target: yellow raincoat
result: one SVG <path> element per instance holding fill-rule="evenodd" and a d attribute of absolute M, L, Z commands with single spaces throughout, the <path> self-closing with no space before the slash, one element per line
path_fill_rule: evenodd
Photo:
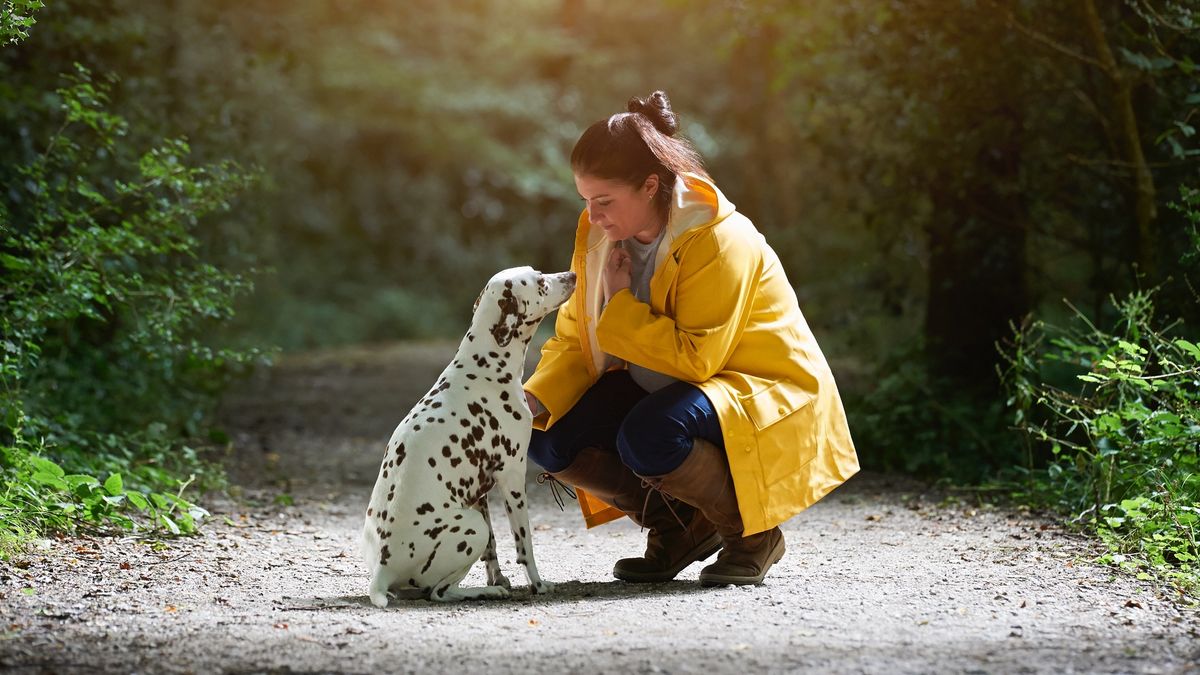
<path fill-rule="evenodd" d="M 623 289 L 603 306 L 602 271 L 613 245 L 599 228 L 591 228 L 586 208 L 579 218 L 571 269 L 578 275 L 577 291 L 558 311 L 554 336 L 545 344 L 539 364 L 525 386 L 547 409 L 533 423 L 544 431 L 564 416 L 603 373 L 628 361 L 695 384 L 706 394 L 717 411 L 746 536 L 767 530 L 809 507 L 860 469 L 840 396 L 828 365 L 804 317 L 777 256 L 757 230 L 711 182 L 693 173 L 679 175 L 674 187 L 667 231 L 658 252 L 647 305 Z M 589 527 L 620 517 L 622 512 L 579 490 L 581 508 Z"/>

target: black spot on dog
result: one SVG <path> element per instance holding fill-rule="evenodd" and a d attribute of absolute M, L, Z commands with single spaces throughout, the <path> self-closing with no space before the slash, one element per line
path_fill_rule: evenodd
<path fill-rule="evenodd" d="M 417 507 L 416 512 L 419 515 L 423 515 L 429 513 L 431 513 L 435 510 L 432 504 L 426 502 Z"/>
<path fill-rule="evenodd" d="M 383 545 L 380 550 L 380 565 L 386 565 L 391 555 L 388 545 Z"/>
<path fill-rule="evenodd" d="M 372 508 L 368 508 L 366 513 L 368 517 L 369 517 L 373 515 L 373 510 Z"/>
<path fill-rule="evenodd" d="M 436 463 L 433 457 L 429 457 L 431 458 L 428 458 L 428 463 L 431 468 L 432 468 L 436 467 Z"/>
<path fill-rule="evenodd" d="M 509 399 L 509 395 L 507 391 L 502 391 L 500 395 L 500 397 L 502 401 L 506 401 Z"/>
<path fill-rule="evenodd" d="M 457 547 L 457 551 L 461 553 L 462 552 L 466 549 L 468 545 L 466 541 L 461 541 Z"/>
<path fill-rule="evenodd" d="M 444 446 L 442 450 L 442 455 L 447 458 L 451 457 L 452 453 L 452 452 L 449 446 Z"/>
<path fill-rule="evenodd" d="M 439 547 L 441 542 L 439 540 L 435 545 L 424 565 L 420 571 L 423 575 L 428 570 L 436 556 Z"/>

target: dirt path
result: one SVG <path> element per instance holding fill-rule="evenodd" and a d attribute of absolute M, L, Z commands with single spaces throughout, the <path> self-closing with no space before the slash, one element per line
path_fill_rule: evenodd
<path fill-rule="evenodd" d="M 628 520 L 585 531 L 572 501 L 560 512 L 545 486 L 532 488 L 536 554 L 543 576 L 559 585 L 555 595 L 532 597 L 525 591 L 501 508 L 494 510 L 502 565 L 518 589 L 511 600 L 442 606 L 424 601 L 396 601 L 385 611 L 366 604 L 366 574 L 357 554 L 357 533 L 386 438 L 410 404 L 424 392 L 453 351 L 453 345 L 431 344 L 344 351 L 291 359 L 248 385 L 227 407 L 237 451 L 231 474 L 246 488 L 205 504 L 215 515 L 201 535 L 160 548 L 133 539 L 53 540 L 18 563 L 0 566 L 0 668 L 22 672 L 435 672 L 449 670 L 551 673 L 556 672 L 1196 672 L 1200 667 L 1200 624 L 1194 611 L 1178 608 L 1150 587 L 1089 563 L 1097 548 L 1036 517 L 959 502 L 899 479 L 862 474 L 785 526 L 788 552 L 761 587 L 701 589 L 696 564 L 671 583 L 635 587 L 611 579 L 612 562 L 641 550 L 643 535 Z M 466 583 L 483 584 L 482 569 L 475 569 Z"/>

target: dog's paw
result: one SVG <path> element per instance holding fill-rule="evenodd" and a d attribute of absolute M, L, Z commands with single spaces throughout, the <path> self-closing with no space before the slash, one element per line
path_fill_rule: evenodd
<path fill-rule="evenodd" d="M 510 591 L 512 587 L 510 580 L 501 573 L 497 573 L 495 576 L 489 575 L 489 580 L 488 582 L 489 586 L 503 588 Z"/>
<path fill-rule="evenodd" d="M 549 581 L 539 580 L 538 581 L 531 583 L 531 590 L 533 594 L 548 594 L 554 592 L 555 585 Z"/>
<path fill-rule="evenodd" d="M 385 592 L 378 592 L 372 591 L 369 595 L 370 602 L 375 606 L 379 608 L 386 608 L 389 603 L 389 595 Z"/>

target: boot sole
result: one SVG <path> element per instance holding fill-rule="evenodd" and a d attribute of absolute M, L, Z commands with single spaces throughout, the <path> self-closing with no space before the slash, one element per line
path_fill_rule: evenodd
<path fill-rule="evenodd" d="M 701 585 L 705 587 L 731 585 L 760 585 L 770 568 L 781 559 L 785 551 L 784 540 L 781 536 L 776 546 L 773 547 L 761 574 L 753 577 L 715 574 L 702 572 L 699 579 Z"/>
<path fill-rule="evenodd" d="M 674 567 L 655 572 L 642 572 L 622 571 L 614 567 L 613 574 L 615 578 L 631 583 L 651 583 L 671 581 L 684 569 L 695 562 L 705 560 L 721 549 L 722 543 L 719 535 L 713 534 L 691 550 Z"/>

